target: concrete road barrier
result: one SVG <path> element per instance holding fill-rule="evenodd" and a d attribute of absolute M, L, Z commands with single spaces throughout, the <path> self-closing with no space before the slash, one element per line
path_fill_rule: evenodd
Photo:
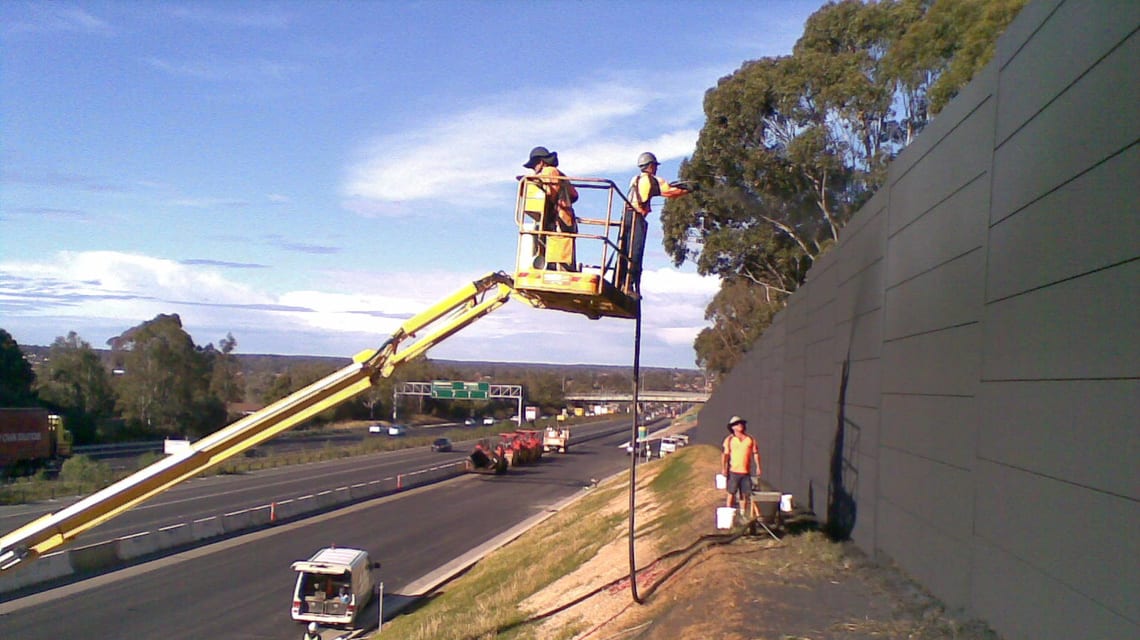
<path fill-rule="evenodd" d="M 43 583 L 70 575 L 73 571 L 67 552 L 63 551 L 49 554 L 41 557 L 0 577 L 0 593 L 12 591 L 25 587 Z"/>
<path fill-rule="evenodd" d="M 178 547 L 190 543 L 194 541 L 192 526 L 185 523 L 181 523 L 176 525 L 160 528 L 155 533 L 158 543 L 158 549 L 168 549 Z"/>
<path fill-rule="evenodd" d="M 220 519 L 224 533 L 235 533 L 252 527 L 252 515 L 249 509 L 225 514 Z"/>
<path fill-rule="evenodd" d="M 158 537 L 150 531 L 118 538 L 118 557 L 123 560 L 128 560 L 147 555 L 155 552 L 159 550 L 158 541 Z"/>
<path fill-rule="evenodd" d="M 222 535 L 225 531 L 220 518 L 216 516 L 195 520 L 191 525 L 191 536 L 194 541 L 201 541 Z"/>
<path fill-rule="evenodd" d="M 119 539 L 73 549 L 68 552 L 69 562 L 74 572 L 78 573 L 97 572 L 117 566 L 121 561 L 118 550 Z"/>

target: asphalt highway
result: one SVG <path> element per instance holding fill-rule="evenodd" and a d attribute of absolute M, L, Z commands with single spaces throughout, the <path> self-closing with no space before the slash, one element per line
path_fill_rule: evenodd
<path fill-rule="evenodd" d="M 629 458 L 617 447 L 629 434 L 610 425 L 611 435 L 573 445 L 569 455 L 546 454 L 538 465 L 515 468 L 503 476 L 467 475 L 311 518 L 277 526 L 9 602 L 0 603 L 0 638 L 153 638 L 167 640 L 183 638 L 298 638 L 303 628 L 290 620 L 289 609 L 295 575 L 289 565 L 328 545 L 364 548 L 383 564 L 377 578 L 385 583 L 388 597 L 402 597 L 398 589 L 590 485 L 592 479 L 605 477 L 625 469 Z M 401 464 L 415 464 L 418 455 L 441 461 L 454 456 L 414 451 L 380 455 L 366 465 L 361 457 L 299 468 L 275 470 L 243 477 L 208 479 L 194 483 L 202 485 L 156 501 L 155 510 L 140 522 L 156 523 L 173 514 L 183 521 L 199 502 L 209 502 L 214 513 L 220 505 L 265 504 L 267 496 L 312 492 L 319 481 L 322 490 L 362 480 L 352 475 L 367 467 L 365 474 L 389 473 Z M 587 429 L 606 430 L 606 425 L 576 428 L 584 436 Z"/>
<path fill-rule="evenodd" d="M 455 442 L 455 453 L 434 453 L 423 447 L 309 464 L 274 468 L 243 475 L 212 476 L 192 479 L 79 536 L 74 545 L 92 544 L 144 531 L 153 531 L 165 526 L 223 514 L 363 482 L 393 477 L 397 474 L 464 459 L 474 442 Z M 46 513 L 59 511 L 78 499 L 73 499 L 0 507 L 0 533 L 12 531 Z M 621 422 L 608 421 L 574 427 L 575 437 L 588 438 L 592 434 L 613 431 Z"/>

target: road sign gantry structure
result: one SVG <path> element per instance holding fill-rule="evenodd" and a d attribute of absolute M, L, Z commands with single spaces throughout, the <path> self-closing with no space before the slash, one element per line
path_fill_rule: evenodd
<path fill-rule="evenodd" d="M 522 385 L 498 384 L 479 382 L 437 381 L 427 382 L 406 382 L 395 385 L 393 392 L 393 423 L 397 420 L 398 396 L 405 395 L 427 397 L 438 399 L 468 400 L 513 399 L 517 401 L 519 422 L 520 426 L 523 414 L 523 389 Z"/>

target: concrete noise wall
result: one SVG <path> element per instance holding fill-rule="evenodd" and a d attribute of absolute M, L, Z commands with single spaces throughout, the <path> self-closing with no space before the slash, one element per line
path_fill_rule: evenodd
<path fill-rule="evenodd" d="M 953 608 L 984 619 L 1006 638 L 1140 638 L 1140 472 L 1140 81 L 1140 3 L 1133 0 L 1034 0 L 1027 5 L 999 41 L 995 59 L 892 164 L 887 183 L 847 226 L 837 247 L 822 257 L 766 333 L 718 388 L 700 415 L 700 441 L 720 443 L 728 416 L 742 414 L 760 443 L 766 477 L 879 560 L 892 560 Z"/>

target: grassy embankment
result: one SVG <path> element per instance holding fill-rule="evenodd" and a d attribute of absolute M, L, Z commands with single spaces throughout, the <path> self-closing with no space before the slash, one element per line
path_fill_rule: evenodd
<path fill-rule="evenodd" d="M 455 640 L 465 638 L 569 639 L 592 626 L 592 618 L 570 607 L 548 622 L 530 620 L 536 615 L 557 609 L 578 598 L 586 598 L 582 608 L 597 607 L 590 593 L 604 586 L 604 599 L 614 599 L 613 590 L 625 592 L 616 599 L 629 600 L 629 587 L 621 588 L 621 578 L 628 575 L 628 472 L 592 488 L 584 497 L 502 549 L 494 552 L 465 574 L 444 587 L 441 592 L 423 606 L 386 624 L 380 637 L 397 637 L 409 640 Z M 710 447 L 689 447 L 664 459 L 639 467 L 636 517 L 637 535 L 635 544 L 638 567 L 645 567 L 666 552 L 685 547 L 712 531 L 714 507 L 723 495 L 712 486 L 719 460 L 717 451 Z M 654 572 L 664 572 L 678 557 L 654 565 Z"/>

